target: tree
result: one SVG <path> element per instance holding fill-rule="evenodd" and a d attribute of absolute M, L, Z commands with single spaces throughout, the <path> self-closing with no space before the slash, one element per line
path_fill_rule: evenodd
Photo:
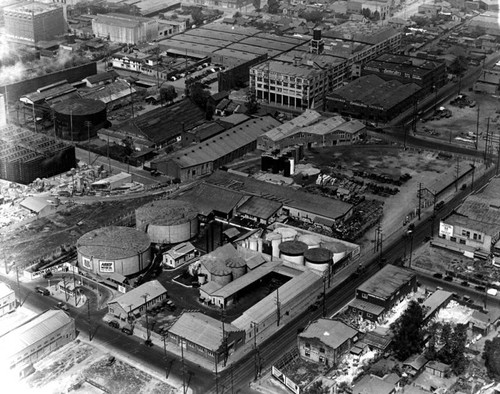
<path fill-rule="evenodd" d="M 252 4 L 257 12 L 259 10 L 261 9 L 261 0 L 252 0 Z"/>
<path fill-rule="evenodd" d="M 497 337 L 492 340 L 488 340 L 485 342 L 484 349 L 482 357 L 485 361 L 485 365 L 490 378 L 495 380 L 500 379 L 500 337 Z"/>
<path fill-rule="evenodd" d="M 245 104 L 246 104 L 247 112 L 249 114 L 254 114 L 259 111 L 260 106 L 259 102 L 257 100 L 255 89 L 249 88 L 246 98 L 247 100 Z"/>
<path fill-rule="evenodd" d="M 438 353 L 438 357 L 443 363 L 448 363 L 450 359 L 451 345 L 452 328 L 450 323 L 445 323 L 442 327 L 440 337 L 440 342 L 442 346 Z"/>
<path fill-rule="evenodd" d="M 423 349 L 424 339 L 423 325 L 424 313 L 422 307 L 415 301 L 411 301 L 407 308 L 396 322 L 391 325 L 391 329 L 394 334 L 392 345 L 393 350 L 397 359 L 401 361 L 406 359 L 410 356 L 419 352 Z"/>
<path fill-rule="evenodd" d="M 317 23 L 321 22 L 323 19 L 323 14 L 322 12 L 317 10 L 312 10 L 314 11 L 300 13 L 302 14 L 299 16 L 305 19 L 310 22 Z"/>
<path fill-rule="evenodd" d="M 135 151 L 134 146 L 133 139 L 130 137 L 125 137 L 122 141 L 122 142 L 124 146 L 124 152 L 126 156 L 129 156 Z"/>
<path fill-rule="evenodd" d="M 467 69 L 467 60 L 465 56 L 457 56 L 455 60 L 449 65 L 448 70 L 451 74 L 458 75 L 463 75 L 463 74 Z"/>
<path fill-rule="evenodd" d="M 458 376 L 462 375 L 466 368 L 467 362 L 465 357 L 465 353 L 467 337 L 467 326 L 463 324 L 457 324 L 454 329 L 452 338 L 451 339 L 451 353 L 450 362 L 452 371 Z"/>
<path fill-rule="evenodd" d="M 271 14 L 277 14 L 279 10 L 279 6 L 280 6 L 279 0 L 268 0 L 268 12 Z"/>
<path fill-rule="evenodd" d="M 242 14 L 241 13 L 237 11 L 237 13 L 236 11 L 233 15 L 233 18 L 238 18 L 242 17 Z"/>
<path fill-rule="evenodd" d="M 380 14 L 378 10 L 377 10 L 373 13 L 372 20 L 376 21 L 380 20 Z"/>
<path fill-rule="evenodd" d="M 438 332 L 440 327 L 440 323 L 434 322 L 428 331 L 430 336 L 425 354 L 425 357 L 429 360 L 435 360 L 437 357 L 436 343 L 438 338 Z"/>
<path fill-rule="evenodd" d="M 202 25 L 204 21 L 204 17 L 202 12 L 200 8 L 194 8 L 191 13 L 191 19 L 193 20 L 193 24 L 197 26 L 198 26 Z"/>
<path fill-rule="evenodd" d="M 363 8 L 362 11 L 362 15 L 366 18 L 368 19 L 371 18 L 371 13 L 370 9 L 366 8 Z"/>
<path fill-rule="evenodd" d="M 210 96 L 210 91 L 204 88 L 202 84 L 198 82 L 194 82 L 186 87 L 186 94 L 190 97 L 192 101 L 205 111 L 207 110 L 207 103 Z"/>
<path fill-rule="evenodd" d="M 164 102 L 168 103 L 172 101 L 177 97 L 177 93 L 174 87 L 170 85 L 166 85 L 165 87 L 161 87 L 159 92 L 161 101 Z"/>

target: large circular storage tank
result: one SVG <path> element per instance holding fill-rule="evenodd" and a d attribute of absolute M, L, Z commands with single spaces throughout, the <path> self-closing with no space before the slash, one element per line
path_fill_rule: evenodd
<path fill-rule="evenodd" d="M 52 108 L 54 112 L 55 126 L 55 132 L 58 138 L 74 141 L 82 141 L 96 136 L 99 129 L 107 127 L 109 123 L 107 119 L 106 104 L 99 100 L 80 98 L 73 98 L 55 104 Z"/>
<path fill-rule="evenodd" d="M 280 256 L 283 260 L 291 262 L 296 264 L 303 265 L 304 263 L 304 254 L 308 249 L 308 245 L 300 241 L 286 241 L 279 244 L 279 248 L 280 252 Z"/>
<path fill-rule="evenodd" d="M 273 232 L 281 235 L 282 239 L 282 241 L 291 241 L 295 239 L 297 235 L 297 231 L 293 229 L 285 227 L 279 227 L 275 229 L 274 228 Z"/>
<path fill-rule="evenodd" d="M 97 229 L 89 232 L 80 237 L 77 242 L 77 257 L 80 269 L 94 273 L 103 276 L 107 274 L 116 273 L 126 276 L 137 274 L 147 268 L 151 262 L 150 240 L 147 234 L 134 228 L 114 226 L 110 226 Z"/>
<path fill-rule="evenodd" d="M 329 269 L 330 264 L 332 264 L 332 253 L 330 250 L 323 248 L 320 247 L 316 248 L 312 248 L 305 251 L 304 256 L 305 263 L 306 267 L 320 271 L 325 271 Z"/>
<path fill-rule="evenodd" d="M 195 237 L 198 233 L 199 224 L 198 223 L 198 211 L 194 206 L 184 201 L 176 200 L 163 199 L 148 203 L 135 210 L 136 223 L 136 227 L 141 230 L 147 232 L 152 242 L 158 244 L 168 244 L 184 242 Z"/>
<path fill-rule="evenodd" d="M 333 262 L 335 263 L 344 258 L 349 250 L 349 248 L 345 245 L 339 242 L 330 242 L 328 243 L 323 243 L 323 247 L 328 249 L 329 250 L 333 253 Z"/>
<path fill-rule="evenodd" d="M 311 234 L 306 234 L 299 236 L 297 240 L 303 242 L 308 245 L 309 249 L 313 248 L 317 248 L 321 246 L 321 238 L 315 235 Z"/>
<path fill-rule="evenodd" d="M 236 257 L 231 257 L 227 259 L 225 263 L 227 267 L 231 269 L 232 275 L 233 280 L 244 275 L 247 271 L 247 266 L 245 261 L 242 257 L 234 256 Z"/>
<path fill-rule="evenodd" d="M 227 285 L 228 284 L 232 281 L 232 272 L 231 268 L 225 266 L 219 265 L 214 265 L 211 270 L 211 280 L 223 286 Z"/>

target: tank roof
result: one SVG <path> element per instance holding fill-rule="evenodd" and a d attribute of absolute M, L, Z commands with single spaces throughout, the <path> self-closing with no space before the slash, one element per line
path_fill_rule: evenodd
<path fill-rule="evenodd" d="M 298 240 L 305 243 L 309 245 L 316 245 L 320 243 L 321 242 L 321 238 L 315 235 L 309 234 L 304 234 L 300 236 L 299 235 Z"/>
<path fill-rule="evenodd" d="M 213 275 L 222 276 L 226 275 L 230 275 L 232 272 L 230 268 L 228 267 L 223 266 L 219 264 L 218 264 L 211 266 L 211 271 L 209 272 Z"/>
<path fill-rule="evenodd" d="M 246 262 L 242 257 L 236 256 L 232 256 L 234 257 L 229 257 L 225 262 L 227 267 L 232 268 L 240 268 L 246 266 Z"/>
<path fill-rule="evenodd" d="M 322 243 L 322 246 L 327 249 L 333 252 L 334 253 L 338 253 L 345 252 L 349 250 L 349 247 L 339 242 L 328 242 L 326 243 Z"/>
<path fill-rule="evenodd" d="M 106 109 L 106 105 L 103 101 L 98 100 L 83 98 L 72 98 L 58 103 L 53 106 L 54 111 L 61 114 L 78 116 L 85 115 L 93 114 L 102 111 Z"/>
<path fill-rule="evenodd" d="M 80 237 L 77 242 L 77 248 L 78 252 L 86 256 L 92 256 L 99 259 L 110 259 L 110 260 L 127 258 L 134 256 L 147 250 L 150 245 L 150 240 L 147 234 L 134 228 L 115 226 L 110 226 L 97 229 L 89 232 Z"/>
<path fill-rule="evenodd" d="M 304 258 L 308 261 L 312 263 L 324 263 L 332 261 L 332 253 L 330 250 L 323 248 L 312 248 L 307 250 L 304 254 Z"/>
<path fill-rule="evenodd" d="M 175 225 L 187 222 L 197 217 L 199 211 L 191 204 L 181 200 L 173 200 L 163 199 L 161 200 L 153 201 L 140 207 L 136 211 L 136 218 L 142 221 L 148 222 L 150 224 L 169 226 L 167 225 Z"/>
<path fill-rule="evenodd" d="M 286 242 L 282 242 L 279 246 L 280 251 L 285 254 L 290 256 L 303 254 L 307 249 L 308 251 L 308 245 L 303 242 L 299 241 L 284 241 Z"/>
<path fill-rule="evenodd" d="M 279 234 L 280 234 L 285 237 L 293 237 L 297 235 L 297 231 L 293 229 L 285 227 L 279 227 L 275 229 L 274 228 L 273 232 Z"/>

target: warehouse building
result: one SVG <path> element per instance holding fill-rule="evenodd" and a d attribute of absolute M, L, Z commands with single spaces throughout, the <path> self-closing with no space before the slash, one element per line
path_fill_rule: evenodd
<path fill-rule="evenodd" d="M 97 37 L 105 38 L 112 42 L 131 44 L 136 44 L 154 41 L 158 36 L 158 20 L 125 14 L 111 13 L 108 14 L 97 14 L 97 17 L 92 19 L 92 26 L 93 34 Z"/>
<path fill-rule="evenodd" d="M 34 46 L 41 41 L 51 41 L 63 36 L 66 33 L 63 7 L 59 4 L 31 2 L 23 2 L 23 3 L 12 5 L 4 8 L 3 13 L 5 28 L 5 36 L 8 41 L 16 43 Z"/>
<path fill-rule="evenodd" d="M 211 138 L 201 143 L 187 147 L 176 152 L 158 157 L 151 162 L 151 167 L 171 177 L 180 179 L 183 182 L 198 178 L 211 173 L 226 164 L 242 156 L 246 153 L 255 150 L 257 145 L 257 138 L 263 133 L 279 125 L 279 121 L 270 116 L 262 116 L 262 117 L 250 119 Z"/>
<path fill-rule="evenodd" d="M 0 128 L 0 179 L 24 184 L 28 184 L 39 178 L 49 178 L 69 170 L 76 167 L 75 146 L 67 145 L 51 137 L 37 133 L 12 125 L 7 125 Z"/>
<path fill-rule="evenodd" d="M 372 321 L 381 321 L 387 312 L 410 293 L 416 291 L 416 274 L 410 270 L 392 265 L 387 265 L 356 289 L 355 299 L 348 304 L 348 309 L 357 315 L 362 319 L 366 319 Z"/>
<path fill-rule="evenodd" d="M 422 90 L 420 94 L 427 94 L 441 88 L 446 82 L 445 62 L 436 61 L 418 57 L 390 54 L 382 54 L 382 55 L 367 63 L 362 68 L 362 75 L 376 75 L 385 80 L 397 80 L 406 83 L 414 83 L 420 86 Z"/>
<path fill-rule="evenodd" d="M 78 266 L 82 271 L 92 273 L 101 276 L 105 278 L 116 273 L 125 276 L 131 276 L 139 273 L 146 269 L 151 263 L 151 257 L 150 240 L 147 234 L 134 228 L 126 227 L 110 226 L 97 229 L 89 232 L 80 237 L 77 242 Z"/>
<path fill-rule="evenodd" d="M 162 266 L 170 268 L 176 268 L 182 265 L 188 261 L 194 258 L 198 255 L 198 252 L 194 246 L 189 242 L 185 242 L 177 245 L 167 251 L 163 253 Z"/>
<path fill-rule="evenodd" d="M 15 293 L 6 283 L 0 282 L 0 317 L 6 314 L 13 312 L 17 308 L 17 303 Z"/>
<path fill-rule="evenodd" d="M 168 341 L 182 347 L 187 351 L 201 356 L 218 364 L 224 361 L 235 351 L 245 344 L 245 332 L 230 324 L 219 321 L 211 317 L 198 312 L 183 312 L 170 327 L 167 332 L 167 337 Z"/>
<path fill-rule="evenodd" d="M 75 320 L 71 317 L 61 310 L 48 310 L 15 328 L 0 338 L 0 345 L 2 349 L 2 361 L 7 368 L 16 369 L 31 365 L 75 339 L 76 335 Z"/>
<path fill-rule="evenodd" d="M 361 77 L 345 86 L 335 90 L 328 95 L 326 104 L 328 111 L 338 113 L 344 116 L 351 116 L 359 119 L 363 119 L 378 122 L 387 122 L 413 106 L 419 97 L 421 90 L 419 85 L 412 83 L 405 84 L 396 80 L 386 81 L 375 75 L 368 75 Z"/>
<path fill-rule="evenodd" d="M 135 288 L 124 294 L 119 296 L 108 302 L 108 313 L 113 316 L 123 321 L 127 321 L 146 312 L 147 309 L 166 299 L 167 297 L 167 290 L 156 279 L 145 283 Z"/>

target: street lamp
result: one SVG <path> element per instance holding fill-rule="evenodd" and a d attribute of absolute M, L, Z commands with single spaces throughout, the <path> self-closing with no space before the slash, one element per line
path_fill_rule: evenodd
<path fill-rule="evenodd" d="M 411 268 L 412 259 L 413 243 L 413 232 L 412 230 L 408 230 L 407 234 L 410 239 L 410 245 L 409 260 L 409 264 L 408 268 Z"/>

